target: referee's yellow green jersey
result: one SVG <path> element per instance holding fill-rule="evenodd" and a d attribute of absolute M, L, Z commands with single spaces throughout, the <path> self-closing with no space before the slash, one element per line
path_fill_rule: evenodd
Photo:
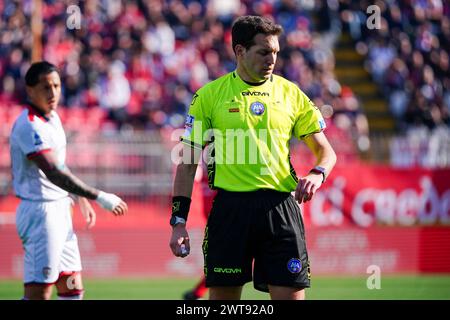
<path fill-rule="evenodd" d="M 201 149 L 213 140 L 214 148 L 214 163 L 208 165 L 210 187 L 232 191 L 244 192 L 262 189 L 271 189 L 284 192 L 294 191 L 298 180 L 290 162 L 289 141 L 292 136 L 299 138 L 322 131 L 326 126 L 320 112 L 303 92 L 293 83 L 275 74 L 261 85 L 254 85 L 244 82 L 235 71 L 205 85 L 194 95 L 186 121 L 185 128 L 181 141 L 195 148 Z"/>

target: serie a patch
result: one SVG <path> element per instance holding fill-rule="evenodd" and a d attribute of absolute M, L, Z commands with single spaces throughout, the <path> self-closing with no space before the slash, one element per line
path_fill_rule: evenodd
<path fill-rule="evenodd" d="M 33 137 L 34 143 L 35 146 L 43 144 L 41 137 L 38 135 L 39 134 L 35 132 Z"/>
<path fill-rule="evenodd" d="M 320 129 L 322 129 L 326 128 L 326 124 L 324 119 L 319 119 L 318 123 L 319 122 Z"/>
<path fill-rule="evenodd" d="M 185 131 L 183 135 L 184 137 L 190 136 L 191 132 L 192 132 L 193 124 L 195 120 L 195 117 L 191 115 L 187 115 L 185 123 Z"/>
<path fill-rule="evenodd" d="M 192 127 L 193 124 L 195 120 L 195 117 L 191 115 L 187 115 L 185 123 L 186 128 L 187 127 Z"/>

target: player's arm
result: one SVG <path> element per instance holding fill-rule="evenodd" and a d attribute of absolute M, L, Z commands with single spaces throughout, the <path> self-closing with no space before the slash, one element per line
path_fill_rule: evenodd
<path fill-rule="evenodd" d="M 47 152 L 41 152 L 28 157 L 32 161 L 41 169 L 49 180 L 54 184 L 68 192 L 79 196 L 97 201 L 103 208 L 112 212 L 116 215 L 123 215 L 127 210 L 127 204 L 114 194 L 104 192 L 87 185 L 74 175 L 66 168 L 61 168 L 57 165 L 51 150 Z"/>
<path fill-rule="evenodd" d="M 90 199 L 95 200 L 98 196 L 99 192 L 100 191 L 96 189 L 87 185 L 70 172 L 69 170 L 58 167 L 55 162 L 53 154 L 50 150 L 50 152 L 44 152 L 28 158 L 31 160 L 41 169 L 49 180 L 54 184 L 66 191 L 73 194 Z"/>
<path fill-rule="evenodd" d="M 186 223 L 191 201 L 191 197 L 193 188 L 194 180 L 198 164 L 201 154 L 201 150 L 192 147 L 187 145 L 183 145 L 182 154 L 182 160 L 176 169 L 173 191 L 172 210 L 171 222 L 172 228 L 172 235 L 170 241 L 170 248 L 175 256 L 184 257 L 188 255 L 190 250 L 190 246 L 188 233 L 186 229 Z"/>
<path fill-rule="evenodd" d="M 309 201 L 325 180 L 335 165 L 337 158 L 335 153 L 327 138 L 323 132 L 319 132 L 310 135 L 304 138 L 306 144 L 316 157 L 316 167 L 310 171 L 307 175 L 299 179 L 295 194 L 295 199 L 300 203 Z"/>

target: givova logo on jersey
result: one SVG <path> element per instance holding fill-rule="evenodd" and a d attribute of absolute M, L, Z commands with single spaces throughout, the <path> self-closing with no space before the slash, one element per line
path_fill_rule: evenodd
<path fill-rule="evenodd" d="M 267 97 L 271 95 L 267 92 L 251 91 L 244 91 L 240 93 L 244 96 L 267 96 Z"/>

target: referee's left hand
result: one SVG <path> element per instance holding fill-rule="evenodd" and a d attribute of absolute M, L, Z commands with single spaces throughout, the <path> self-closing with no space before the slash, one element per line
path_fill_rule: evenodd
<path fill-rule="evenodd" d="M 185 257 L 189 255 L 190 251 L 189 235 L 186 229 L 186 225 L 184 224 L 178 224 L 172 228 L 172 233 L 170 241 L 170 247 L 172 251 L 175 256 L 184 258 Z"/>
<path fill-rule="evenodd" d="M 300 204 L 311 200 L 313 196 L 322 184 L 322 179 L 323 179 L 322 175 L 314 174 L 316 173 L 311 173 L 300 179 L 296 188 L 295 193 L 295 200 Z"/>

